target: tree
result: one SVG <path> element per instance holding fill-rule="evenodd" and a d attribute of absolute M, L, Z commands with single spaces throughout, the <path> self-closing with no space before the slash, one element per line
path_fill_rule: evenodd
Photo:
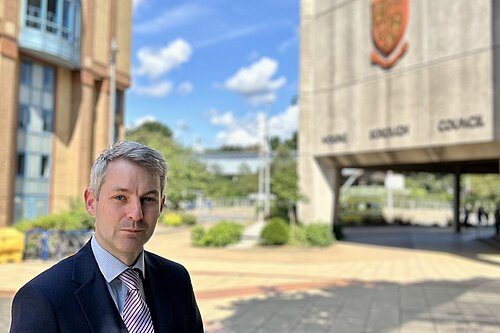
<path fill-rule="evenodd" d="M 238 192 L 236 196 L 245 197 L 252 193 L 258 192 L 258 174 L 251 171 L 250 167 L 246 164 L 242 164 L 239 169 L 238 175 L 233 179 L 234 187 Z"/>
<path fill-rule="evenodd" d="M 164 124 L 148 122 L 135 129 L 127 133 L 127 139 L 139 142 L 157 150 L 163 154 L 167 161 L 168 169 L 168 177 L 166 194 L 168 201 L 172 204 L 173 208 L 178 208 L 181 200 L 194 200 L 198 192 L 206 192 L 206 184 L 210 182 L 210 176 L 206 169 L 205 165 L 196 159 L 194 154 L 188 149 L 184 148 L 179 144 L 175 142 L 171 135 L 171 131 Z"/>
<path fill-rule="evenodd" d="M 292 150 L 297 150 L 298 148 L 298 138 L 297 140 L 298 132 L 296 131 L 295 130 L 291 138 L 285 140 L 284 144 L 290 148 Z"/>
<path fill-rule="evenodd" d="M 488 207 L 496 205 L 499 200 L 500 202 L 500 196 L 498 193 L 498 189 L 500 186 L 500 176 L 497 174 L 486 174 L 480 175 L 474 174 L 476 175 L 468 175 L 462 178 L 465 183 L 465 177 L 469 177 L 470 191 L 464 199 L 472 204 L 476 204 L 476 203 L 484 205 Z"/>
<path fill-rule="evenodd" d="M 131 136 L 135 136 L 139 134 L 142 135 L 146 135 L 149 133 L 158 133 L 165 137 L 172 138 L 172 133 L 171 129 L 167 126 L 159 122 L 153 121 L 147 121 L 142 124 L 138 127 L 133 129 L 128 130 L 126 135 L 127 137 Z"/>
<path fill-rule="evenodd" d="M 273 151 L 277 149 L 282 145 L 288 146 L 287 147 L 291 150 L 297 150 L 297 131 L 294 131 L 294 132 L 291 138 L 282 141 L 279 136 L 274 136 L 269 139 L 270 146 Z"/>
<path fill-rule="evenodd" d="M 269 139 L 269 143 L 272 151 L 276 150 L 279 146 L 280 146 L 281 142 L 280 138 L 278 136 L 274 136 Z"/>
<path fill-rule="evenodd" d="M 295 206 L 298 201 L 306 199 L 299 191 L 298 186 L 297 165 L 296 161 L 292 155 L 289 146 L 282 144 L 275 150 L 275 156 L 271 164 L 271 191 L 276 197 L 275 203 L 278 209 L 282 208 L 286 208 L 291 223 L 294 223 L 296 219 L 295 212 Z"/>
<path fill-rule="evenodd" d="M 258 177 L 257 173 L 253 173 L 248 165 L 242 164 L 239 169 L 238 175 L 232 177 L 222 174 L 220 166 L 216 165 L 212 166 L 210 173 L 212 178 L 207 187 L 207 195 L 216 198 L 246 197 L 250 194 L 258 191 Z"/>

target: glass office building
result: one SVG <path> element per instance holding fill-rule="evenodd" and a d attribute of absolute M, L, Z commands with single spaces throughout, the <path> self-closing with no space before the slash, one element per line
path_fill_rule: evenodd
<path fill-rule="evenodd" d="M 115 141 L 123 135 L 123 94 L 130 84 L 130 52 L 132 0 L 99 1 L 95 0 L 0 0 L 0 105 L 3 113 L 0 119 L 1 162 L 0 191 L 0 226 L 9 225 L 17 221 L 63 210 L 74 200 L 80 197 L 87 184 L 92 161 L 109 143 L 109 128 L 114 128 Z M 116 81 L 115 124 L 109 125 L 110 70 L 111 40 L 116 40 L 120 50 L 116 59 Z"/>

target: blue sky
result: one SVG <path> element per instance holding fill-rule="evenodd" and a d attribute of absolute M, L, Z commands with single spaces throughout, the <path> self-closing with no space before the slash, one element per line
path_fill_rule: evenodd
<path fill-rule="evenodd" d="M 257 143 L 258 134 L 257 120 L 259 113 L 267 112 L 269 135 L 287 138 L 297 129 L 298 107 L 290 104 L 298 90 L 299 1 L 286 0 L 226 0 L 192 1 L 134 0 L 134 10 L 132 30 L 132 86 L 126 93 L 126 126 L 133 127 L 146 120 L 158 120 L 170 127 L 180 142 L 187 146 L 217 147 L 226 144 L 244 146 Z"/>

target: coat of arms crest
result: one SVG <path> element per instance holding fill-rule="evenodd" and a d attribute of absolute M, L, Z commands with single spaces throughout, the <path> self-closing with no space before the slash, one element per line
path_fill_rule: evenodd
<path fill-rule="evenodd" d="M 408 23 L 409 4 L 409 0 L 371 0 L 372 6 L 372 36 L 375 47 L 371 54 L 372 63 L 378 64 L 385 69 L 389 68 L 397 62 L 407 50 L 409 46 L 408 42 L 402 40 Z"/>

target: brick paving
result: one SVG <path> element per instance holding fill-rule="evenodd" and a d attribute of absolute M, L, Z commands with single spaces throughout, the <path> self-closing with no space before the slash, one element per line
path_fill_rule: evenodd
<path fill-rule="evenodd" d="M 486 228 L 479 230 L 467 230 L 461 235 L 455 235 L 450 229 L 405 227 L 359 228 L 346 230 L 347 240 L 326 249 L 290 247 L 256 247 L 248 249 L 206 249 L 189 247 L 189 231 L 184 229 L 168 229 L 159 227 L 147 248 L 161 255 L 183 263 L 190 271 L 207 332 L 211 333 L 252 332 L 326 332 L 349 333 L 392 332 L 408 333 L 437 332 L 500 332 L 500 241 L 491 237 L 492 231 Z M 9 324 L 11 296 L 22 284 L 55 262 L 30 261 L 19 264 L 0 264 L 0 332 L 6 332 Z"/>

